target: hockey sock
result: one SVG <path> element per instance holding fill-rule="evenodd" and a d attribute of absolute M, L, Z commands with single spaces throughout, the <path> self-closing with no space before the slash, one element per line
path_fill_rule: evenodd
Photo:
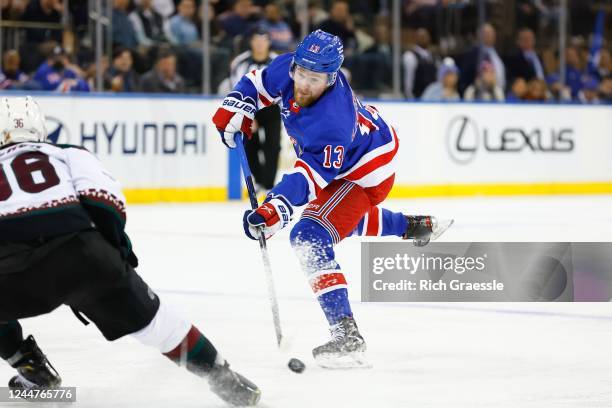
<path fill-rule="evenodd" d="M 224 361 L 214 346 L 195 326 L 191 326 L 191 328 L 183 340 L 171 351 L 164 353 L 164 355 L 179 365 L 184 366 L 189 370 L 197 374 L 207 373 L 215 364 L 223 364 Z"/>
<path fill-rule="evenodd" d="M 0 357 L 5 360 L 7 360 L 15 355 L 19 349 L 24 339 L 23 340 L 22 328 L 18 321 L 12 319 L 12 321 L 0 323 Z"/>
<path fill-rule="evenodd" d="M 319 303 L 330 325 L 334 325 L 340 320 L 345 317 L 352 317 L 352 313 L 348 297 L 347 283 L 343 274 L 338 270 L 331 270 L 329 271 L 323 271 L 311 277 L 310 282 L 312 288 L 317 297 Z"/>
<path fill-rule="evenodd" d="M 404 214 L 395 212 L 376 206 L 373 206 L 363 217 L 356 228 L 352 233 L 352 235 L 368 236 L 401 236 L 405 233 L 408 226 L 407 220 Z"/>
<path fill-rule="evenodd" d="M 294 228 L 291 233 L 291 243 L 303 269 L 307 274 L 311 288 L 317 297 L 319 303 L 330 325 L 335 324 L 344 317 L 351 317 L 352 313 L 348 297 L 347 282 L 336 261 L 331 236 L 327 230 L 320 224 L 309 219 L 302 219 Z"/>

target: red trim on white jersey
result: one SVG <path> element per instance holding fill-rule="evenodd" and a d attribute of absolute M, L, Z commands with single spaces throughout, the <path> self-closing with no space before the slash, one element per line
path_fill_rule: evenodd
<path fill-rule="evenodd" d="M 257 108 L 260 109 L 271 105 L 280 102 L 280 97 L 275 98 L 269 94 L 264 85 L 262 75 L 263 69 L 260 70 L 254 70 L 250 72 L 245 75 L 252 83 L 256 89 L 258 93 L 257 104 Z"/>

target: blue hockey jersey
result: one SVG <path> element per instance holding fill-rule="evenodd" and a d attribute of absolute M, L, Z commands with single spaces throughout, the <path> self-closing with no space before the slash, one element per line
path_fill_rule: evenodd
<path fill-rule="evenodd" d="M 297 158 L 293 171 L 284 175 L 282 179 L 270 192 L 275 195 L 283 195 L 295 206 L 303 205 L 315 198 L 321 190 L 334 179 L 347 179 L 365 188 L 375 187 L 395 173 L 393 159 L 399 145 L 395 132 L 382 119 L 375 108 L 362 104 L 354 94 L 343 74 L 339 71 L 337 80 L 309 107 L 300 107 L 294 100 L 294 83 L 289 74 L 293 53 L 287 53 L 278 57 L 266 68 L 249 72 L 236 85 L 233 92 L 239 92 L 244 98 L 256 101 L 258 109 L 274 104 L 280 104 L 283 123 L 292 142 Z"/>

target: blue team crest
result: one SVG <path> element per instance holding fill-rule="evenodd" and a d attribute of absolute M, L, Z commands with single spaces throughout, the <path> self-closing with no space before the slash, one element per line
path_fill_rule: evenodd
<path fill-rule="evenodd" d="M 320 49 L 320 46 L 317 44 L 311 44 L 309 48 L 308 47 L 308 51 L 315 53 L 319 53 Z"/>

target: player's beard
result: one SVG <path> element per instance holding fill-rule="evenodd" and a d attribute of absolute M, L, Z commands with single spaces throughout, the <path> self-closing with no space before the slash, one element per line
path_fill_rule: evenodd
<path fill-rule="evenodd" d="M 294 99 L 297 104 L 302 107 L 307 107 L 313 104 L 318 98 L 318 97 L 313 96 L 312 93 L 307 93 L 309 94 L 302 93 L 298 90 L 297 86 L 294 85 Z"/>

